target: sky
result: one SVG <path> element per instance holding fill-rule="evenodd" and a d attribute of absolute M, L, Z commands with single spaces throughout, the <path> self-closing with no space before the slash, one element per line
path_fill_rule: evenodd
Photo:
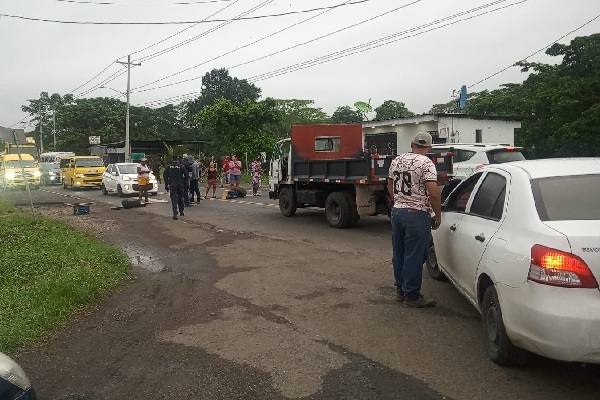
<path fill-rule="evenodd" d="M 0 14 L 39 19 L 79 22 L 201 22 L 193 24 L 120 25 L 55 23 L 0 16 L 0 49 L 4 58 L 0 63 L 0 126 L 12 126 L 27 117 L 20 109 L 30 99 L 36 99 L 42 91 L 61 94 L 72 93 L 77 97 L 123 97 L 127 84 L 125 67 L 115 61 L 126 61 L 129 53 L 133 62 L 142 64 L 131 69 L 131 105 L 160 106 L 189 98 L 201 90 L 201 76 L 214 68 L 229 68 L 231 76 L 249 80 L 261 88 L 263 97 L 314 100 L 316 106 L 330 114 L 339 106 L 351 106 L 357 101 L 365 101 L 376 107 L 386 100 L 403 101 L 412 112 L 425 113 L 434 104 L 450 101 L 453 91 L 467 84 L 469 91 L 494 90 L 504 83 L 521 82 L 526 76 L 514 67 L 478 84 L 474 84 L 547 46 L 600 14 L 600 0 L 209 0 L 1 0 Z M 561 40 L 565 44 L 575 37 L 600 32 L 599 18 Z M 540 52 L 528 60 L 548 63 L 560 61 Z M 14 126 L 30 129 L 25 123 Z"/>

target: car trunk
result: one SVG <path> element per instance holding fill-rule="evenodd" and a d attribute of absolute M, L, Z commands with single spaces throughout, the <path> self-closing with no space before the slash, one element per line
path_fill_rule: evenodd
<path fill-rule="evenodd" d="M 544 221 L 545 224 L 565 235 L 568 239 L 571 246 L 572 253 L 583 259 L 590 269 L 598 282 L 600 282 L 600 221 L 596 220 L 576 220 L 574 221 Z"/>

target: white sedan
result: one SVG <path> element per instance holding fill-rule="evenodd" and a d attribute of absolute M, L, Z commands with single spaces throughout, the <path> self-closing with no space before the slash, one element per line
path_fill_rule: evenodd
<path fill-rule="evenodd" d="M 137 169 L 138 164 L 134 163 L 116 163 L 108 165 L 103 175 L 101 188 L 104 195 L 111 193 L 116 193 L 121 197 L 138 194 Z M 149 195 L 157 195 L 158 191 L 158 182 L 152 173 L 150 173 Z"/>
<path fill-rule="evenodd" d="M 448 278 L 458 289 L 482 314 L 482 330 L 486 352 L 497 364 L 508 365 L 520 363 L 528 351 L 550 358 L 566 361 L 600 363 L 600 205 L 600 158 L 581 158 L 526 161 L 488 166 L 461 182 L 444 203 L 441 227 L 433 233 L 433 244 L 427 262 L 428 271 L 434 279 Z"/>

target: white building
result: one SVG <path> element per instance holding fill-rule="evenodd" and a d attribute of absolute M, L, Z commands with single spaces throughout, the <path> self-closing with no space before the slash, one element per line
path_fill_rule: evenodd
<path fill-rule="evenodd" d="M 521 122 L 513 117 L 489 116 L 478 116 L 462 114 L 425 114 L 411 117 L 379 121 L 363 121 L 363 129 L 368 147 L 380 154 L 399 154 L 410 150 L 410 142 L 418 132 L 425 131 L 431 134 L 435 143 L 494 143 L 514 145 L 515 129 L 521 127 Z M 373 146 L 377 147 L 376 151 Z"/>

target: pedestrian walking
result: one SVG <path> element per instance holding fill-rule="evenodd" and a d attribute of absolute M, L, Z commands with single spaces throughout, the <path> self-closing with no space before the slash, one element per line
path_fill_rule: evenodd
<path fill-rule="evenodd" d="M 148 165 L 148 161 L 146 157 L 143 157 L 137 167 L 137 175 L 138 193 L 140 205 L 142 203 L 142 199 L 145 198 L 145 203 L 149 203 L 148 194 L 148 190 L 150 182 L 150 166 Z"/>
<path fill-rule="evenodd" d="M 232 162 L 231 160 L 229 164 L 230 169 L 229 174 L 230 172 L 230 187 L 232 188 L 240 185 L 241 174 L 242 166 L 242 162 L 238 160 L 237 156 L 233 154 L 232 158 Z"/>
<path fill-rule="evenodd" d="M 199 186 L 199 182 L 202 171 L 201 167 L 199 163 L 196 159 L 192 159 L 191 167 L 192 171 L 190 179 L 190 187 L 189 191 L 190 199 L 190 203 L 193 203 L 196 195 L 196 201 L 199 205 L 201 198 Z"/>
<path fill-rule="evenodd" d="M 230 177 L 230 163 L 229 156 L 226 156 L 222 157 L 221 180 L 221 186 L 223 189 L 223 184 L 225 181 L 225 184 L 229 185 Z"/>
<path fill-rule="evenodd" d="M 190 184 L 190 179 L 192 172 L 191 165 L 189 160 L 189 156 L 187 154 L 183 154 L 183 156 L 181 160 L 181 165 L 186 169 L 188 173 L 187 178 L 184 182 L 184 193 L 186 194 L 184 199 L 185 205 L 186 207 L 190 207 L 192 206 L 190 202 L 189 194 Z"/>
<path fill-rule="evenodd" d="M 212 198 L 216 198 L 216 182 L 218 174 L 217 166 L 215 162 L 211 162 L 207 170 L 207 185 L 206 190 L 205 199 L 207 199 L 209 194 L 210 189 L 212 186 L 212 191 L 213 193 Z"/>
<path fill-rule="evenodd" d="M 426 156 L 432 149 L 432 136 L 426 132 L 419 132 L 412 141 L 411 146 L 412 152 L 399 155 L 392 162 L 389 170 L 388 187 L 388 193 L 395 202 L 391 213 L 393 260 L 393 271 L 398 301 L 404 302 L 405 306 L 417 308 L 431 307 L 435 305 L 435 300 L 424 298 L 421 292 L 423 267 L 429 246 L 432 226 L 435 230 L 441 224 L 441 198 L 437 183 L 437 173 L 434 163 Z M 435 215 L 432 220 L 431 214 L 432 210 Z"/>
<path fill-rule="evenodd" d="M 251 164 L 251 172 L 252 176 L 251 181 L 253 193 L 253 196 L 259 196 L 260 194 L 258 191 L 260 187 L 262 179 L 262 171 L 261 160 L 258 156 Z"/>
<path fill-rule="evenodd" d="M 165 183 L 165 190 L 169 193 L 173 212 L 173 219 L 177 220 L 178 216 L 184 216 L 185 202 L 185 198 L 189 198 L 187 194 L 184 190 L 185 186 L 185 181 L 189 177 L 187 169 L 180 163 L 180 157 L 174 157 L 172 163 L 166 166 L 163 174 L 163 178 Z"/>
<path fill-rule="evenodd" d="M 161 184 L 161 177 L 160 170 L 162 166 L 162 164 L 159 159 L 154 159 L 151 164 L 151 168 L 152 172 L 156 179 L 159 184 Z"/>

